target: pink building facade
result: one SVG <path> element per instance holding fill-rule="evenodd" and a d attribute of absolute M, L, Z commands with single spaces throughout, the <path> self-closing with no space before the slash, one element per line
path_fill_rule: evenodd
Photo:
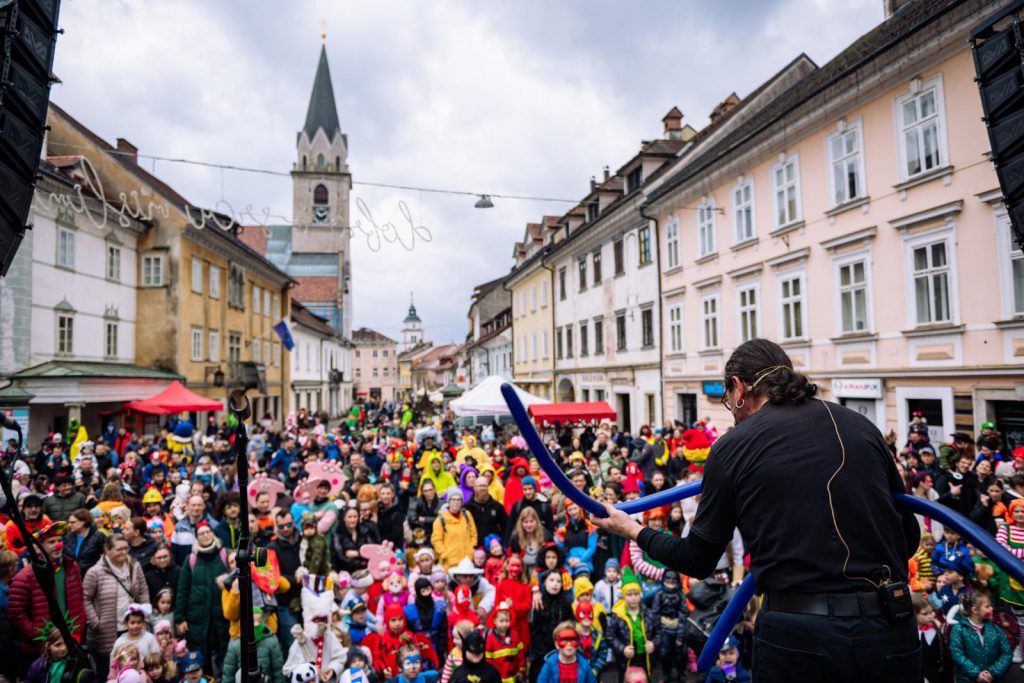
<path fill-rule="evenodd" d="M 912 412 L 921 411 L 927 417 L 933 442 L 944 442 L 952 431 L 976 432 L 981 421 L 993 420 L 1014 446 L 1024 441 L 1024 258 L 1012 241 L 989 150 L 967 37 L 969 30 L 1005 4 L 973 1 L 951 8 L 932 2 L 928 22 L 899 12 L 830 63 L 819 68 L 803 55 L 694 139 L 660 183 L 647 190 L 647 211 L 658 222 L 663 322 L 663 396 L 666 417 L 687 421 L 708 415 L 722 429 L 733 422 L 720 402 L 724 365 L 732 350 L 748 338 L 765 337 L 782 343 L 798 368 L 816 380 L 824 396 L 859 410 L 886 432 L 893 429 L 902 444 Z"/>
<path fill-rule="evenodd" d="M 396 400 L 398 383 L 398 343 L 382 334 L 368 328 L 360 328 L 352 331 L 352 340 L 355 348 L 353 361 L 354 387 L 357 401 L 369 400 L 386 402 Z"/>

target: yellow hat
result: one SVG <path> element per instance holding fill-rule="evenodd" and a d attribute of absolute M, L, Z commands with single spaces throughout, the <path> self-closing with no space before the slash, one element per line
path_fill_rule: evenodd
<path fill-rule="evenodd" d="M 146 491 L 142 500 L 143 504 L 147 504 L 155 503 L 162 504 L 163 500 L 163 497 L 161 493 L 155 489 L 151 488 Z"/>
<path fill-rule="evenodd" d="M 585 593 L 592 593 L 594 590 L 594 585 L 588 577 L 584 576 L 578 576 L 573 583 L 574 595 L 576 598 Z"/>

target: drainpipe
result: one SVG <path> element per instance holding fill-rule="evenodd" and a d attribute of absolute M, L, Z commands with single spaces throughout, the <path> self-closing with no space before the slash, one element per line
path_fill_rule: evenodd
<path fill-rule="evenodd" d="M 665 410 L 666 403 L 664 377 L 664 303 L 662 297 L 662 286 L 660 266 L 660 248 L 659 225 L 657 218 L 646 214 L 647 204 L 640 204 L 639 213 L 641 217 L 654 223 L 653 237 L 655 260 L 654 265 L 656 269 L 657 297 L 659 314 L 658 327 L 658 352 L 660 391 L 661 398 L 662 424 L 666 423 L 667 417 Z"/>
<path fill-rule="evenodd" d="M 556 357 L 555 350 L 556 346 L 555 335 L 555 308 L 557 299 L 555 292 L 555 276 L 553 267 L 546 264 L 544 256 L 541 259 L 541 267 L 549 272 L 551 283 L 549 290 L 551 297 L 551 333 L 549 350 L 551 355 L 552 370 L 551 389 L 551 393 L 552 403 L 556 402 L 556 378 L 555 365 Z"/>

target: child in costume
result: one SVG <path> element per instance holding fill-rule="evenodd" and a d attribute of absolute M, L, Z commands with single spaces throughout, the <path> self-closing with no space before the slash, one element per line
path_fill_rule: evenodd
<path fill-rule="evenodd" d="M 454 602 L 448 619 L 450 624 L 454 624 L 463 621 L 468 621 L 475 626 L 479 626 L 481 622 L 479 616 L 472 606 L 472 595 L 469 587 L 464 585 L 458 585 L 454 592 Z"/>
<path fill-rule="evenodd" d="M 435 683 L 440 675 L 436 670 L 423 670 L 423 659 L 415 645 L 408 645 L 400 648 L 397 659 L 401 664 L 401 672 L 389 680 L 389 683 Z"/>
<path fill-rule="evenodd" d="M 656 644 L 656 652 L 662 665 L 662 677 L 671 678 L 671 670 L 675 664 L 681 677 L 687 661 L 687 646 L 684 635 L 688 612 L 685 595 L 681 588 L 681 577 L 675 570 L 666 569 L 662 577 L 662 590 L 655 594 L 651 607 L 651 612 L 658 622 L 658 638 Z"/>
<path fill-rule="evenodd" d="M 531 585 L 535 607 L 543 593 L 541 577 L 545 574 L 552 571 L 557 572 L 562 579 L 564 589 L 568 591 L 572 589 L 572 576 L 565 565 L 565 555 L 563 550 L 556 542 L 549 542 L 544 544 L 540 554 L 540 562 L 531 574 Z"/>
<path fill-rule="evenodd" d="M 495 597 L 495 588 L 483 575 L 483 570 L 475 566 L 469 558 L 464 557 L 457 565 L 449 569 L 449 587 L 453 590 L 460 586 L 464 586 L 469 589 L 473 608 L 487 614 L 493 609 Z"/>
<path fill-rule="evenodd" d="M 932 557 L 937 545 L 934 537 L 928 532 L 921 533 L 919 546 L 909 561 L 910 585 L 912 592 L 929 592 L 934 588 L 936 577 L 932 561 Z"/>
<path fill-rule="evenodd" d="M 584 571 L 589 577 L 593 572 L 593 559 L 597 549 L 597 528 L 587 520 L 581 508 L 566 497 L 564 501 L 565 521 L 555 532 L 555 542 L 566 551 L 567 559 L 566 563 L 573 576 L 577 576 L 579 572 Z"/>
<path fill-rule="evenodd" d="M 650 557 L 639 545 L 636 541 L 630 540 L 627 545 L 631 564 L 642 586 L 644 600 L 648 602 L 661 587 L 661 581 L 665 570 L 664 565 Z M 654 508 L 643 513 L 643 519 L 645 524 L 654 531 L 661 533 L 668 533 L 665 528 L 666 514 L 662 508 Z"/>
<path fill-rule="evenodd" d="M 331 572 L 329 551 L 325 537 L 318 533 L 315 513 L 311 511 L 301 513 L 301 538 L 299 550 L 301 566 L 310 574 L 326 576 Z"/>
<path fill-rule="evenodd" d="M 473 631 L 466 635 L 464 645 L 464 658 L 461 664 L 454 670 L 450 679 L 451 683 L 500 683 L 501 679 L 499 672 L 490 662 L 487 658 L 487 652 L 484 639 L 479 632 Z"/>
<path fill-rule="evenodd" d="M 368 636 L 375 634 L 376 626 L 370 625 L 368 621 L 368 610 L 366 604 L 356 597 L 357 601 L 349 604 L 348 609 L 348 614 L 344 614 L 342 622 L 346 630 L 353 645 L 362 645 Z"/>
<path fill-rule="evenodd" d="M 991 602 L 987 596 L 979 592 L 966 594 L 961 601 L 962 616 L 950 633 L 950 648 L 956 668 L 958 681 L 990 681 L 997 683 L 1002 680 L 1012 662 L 1012 651 L 1008 640 L 1002 630 L 992 622 L 993 611 Z M 985 672 L 989 674 L 987 679 L 980 675 Z"/>
<path fill-rule="evenodd" d="M 955 568 L 949 567 L 938 577 L 936 585 L 937 590 L 927 597 L 935 610 L 942 610 L 943 614 L 948 616 L 951 610 L 960 604 L 962 597 L 971 591 L 970 587 L 964 582 L 964 576 Z"/>
<path fill-rule="evenodd" d="M 622 597 L 621 592 L 621 579 L 619 573 L 619 561 L 614 558 L 610 558 L 605 562 L 604 569 L 604 578 L 597 581 L 594 587 L 594 600 L 599 603 L 605 608 L 606 612 L 610 612 L 614 604 Z"/>
<path fill-rule="evenodd" d="M 517 675 L 524 670 L 526 663 L 524 644 L 518 637 L 518 632 L 513 629 L 513 621 L 512 602 L 500 603 L 488 617 L 485 639 L 486 659 L 498 672 L 502 683 L 514 683 Z"/>
<path fill-rule="evenodd" d="M 344 666 L 344 670 L 339 679 L 339 683 L 374 683 L 378 680 L 375 672 L 370 663 L 369 654 L 362 648 L 354 647 L 349 649 L 348 655 Z"/>
<path fill-rule="evenodd" d="M 382 622 L 386 607 L 390 605 L 398 605 L 402 607 L 408 604 L 413 596 L 409 592 L 405 576 L 400 568 L 396 567 L 391 569 L 383 580 L 383 592 L 378 600 L 376 614 L 378 622 Z"/>
<path fill-rule="evenodd" d="M 578 602 L 574 609 L 576 620 L 576 630 L 579 636 L 579 650 L 589 662 L 595 677 L 599 677 L 608 662 L 608 646 L 603 634 L 597 627 L 597 622 L 595 618 L 595 604 L 591 602 Z"/>
<path fill-rule="evenodd" d="M 179 667 L 183 675 L 183 681 L 190 683 L 209 683 L 208 679 L 202 676 L 204 664 L 204 659 L 201 653 L 197 651 L 189 651 L 181 660 Z"/>
<path fill-rule="evenodd" d="M 67 661 L 68 649 L 62 637 L 56 627 L 51 626 L 45 634 L 45 641 L 42 655 L 32 663 L 24 679 L 25 683 L 60 683 L 65 670 Z"/>
<path fill-rule="evenodd" d="M 706 681 L 710 683 L 724 683 L 728 681 L 735 681 L 739 683 L 750 683 L 752 679 L 750 672 L 745 669 L 739 659 L 738 643 L 734 636 L 729 636 L 721 647 L 715 666 L 710 669 Z"/>
<path fill-rule="evenodd" d="M 933 571 L 937 573 L 952 568 L 957 570 L 965 579 L 973 575 L 973 561 L 967 544 L 955 530 L 946 528 L 944 532 L 944 538 L 942 542 L 938 543 L 932 556 Z"/>
<path fill-rule="evenodd" d="M 432 549 L 428 547 L 423 547 L 416 550 L 412 556 L 414 565 L 408 576 L 408 583 L 413 586 L 417 579 L 421 577 L 429 579 L 435 564 L 435 557 Z"/>
<path fill-rule="evenodd" d="M 501 573 L 504 566 L 504 559 L 505 551 L 500 537 L 495 534 L 490 534 L 484 540 L 483 546 L 486 550 L 487 554 L 484 567 L 484 577 L 491 584 L 496 586 L 500 578 Z"/>
<path fill-rule="evenodd" d="M 574 612 L 578 604 L 588 603 L 591 605 L 594 616 L 594 627 L 602 631 L 607 620 L 608 609 L 607 611 L 603 604 L 594 601 L 594 587 L 590 580 L 587 576 L 579 576 L 574 580 L 573 585 L 574 602 L 573 605 Z"/>
<path fill-rule="evenodd" d="M 154 635 L 147 630 L 148 618 L 152 611 L 151 605 L 147 604 L 131 603 L 125 610 L 122 621 L 126 629 L 115 641 L 112 647 L 112 651 L 117 650 L 122 644 L 134 644 L 138 649 L 141 657 L 160 652 L 160 646 Z"/>
<path fill-rule="evenodd" d="M 573 620 L 571 591 L 565 590 L 561 573 L 558 569 L 550 569 L 543 574 L 541 580 L 542 591 L 540 607 L 534 610 L 531 626 L 530 659 L 530 672 L 531 682 L 535 683 L 547 656 L 555 647 L 554 636 L 550 625 Z"/>
<path fill-rule="evenodd" d="M 408 628 L 403 608 L 398 605 L 389 605 L 385 610 L 383 623 L 379 634 L 372 634 L 366 637 L 366 646 L 370 649 L 376 670 L 387 678 L 393 677 L 402 667 L 402 662 L 398 659 L 397 654 L 403 646 L 410 645 L 416 647 L 422 658 L 428 661 L 432 670 L 438 667 L 438 659 L 429 638 L 424 634 L 414 634 Z"/>
<path fill-rule="evenodd" d="M 571 620 L 557 624 L 552 635 L 552 639 L 556 649 L 545 657 L 537 678 L 538 683 L 560 683 L 567 680 L 575 681 L 579 683 L 598 683 L 590 663 L 579 651 L 579 637 Z"/>
<path fill-rule="evenodd" d="M 523 643 L 525 650 L 529 651 L 529 617 L 532 606 L 532 592 L 526 577 L 525 570 L 522 559 L 517 555 L 511 555 L 505 559 L 504 569 L 497 584 L 496 599 L 497 604 L 510 604 L 512 617 L 513 629 L 517 632 L 519 641 Z"/>
<path fill-rule="evenodd" d="M 429 637 L 436 653 L 446 653 L 448 640 L 448 621 L 446 611 L 447 604 L 443 601 L 435 599 L 429 579 L 421 576 L 415 580 L 412 601 L 404 609 L 408 626 L 415 633 L 424 633 Z"/>
<path fill-rule="evenodd" d="M 998 594 L 1003 601 L 1009 604 L 1017 621 L 1020 635 L 1013 656 L 1014 663 L 1024 662 L 1024 586 L 1004 572 L 998 572 Z M 1009 505 L 1008 513 L 1012 520 L 1010 525 L 1000 525 L 996 535 L 996 540 L 1016 557 L 1024 560 L 1024 499 L 1017 498 L 1013 500 Z"/>
<path fill-rule="evenodd" d="M 454 624 L 452 628 L 451 637 L 452 646 L 446 658 L 443 666 L 439 683 L 449 683 L 455 670 L 463 663 L 464 659 L 462 647 L 463 643 L 463 638 L 474 632 L 475 628 L 474 624 L 468 621 L 462 621 Z"/>
<path fill-rule="evenodd" d="M 943 624 L 937 618 L 934 610 L 929 602 L 923 596 L 915 595 L 913 599 L 913 605 L 919 632 L 921 651 L 921 669 L 922 677 L 930 683 L 953 683 L 953 668 L 948 646 L 942 634 Z"/>
<path fill-rule="evenodd" d="M 642 587 L 632 569 L 627 567 L 623 570 L 622 587 L 623 598 L 613 606 L 606 634 L 614 660 L 623 671 L 630 666 L 641 666 L 650 678 L 652 674 L 655 646 L 658 636 L 658 625 L 652 614 L 642 607 Z"/>
<path fill-rule="evenodd" d="M 254 635 L 256 643 L 257 658 L 260 670 L 270 678 L 271 683 L 287 683 L 287 679 L 282 670 L 284 663 L 284 659 L 278 639 L 269 629 L 263 615 L 263 607 L 253 607 Z M 241 643 L 240 639 L 232 639 L 229 644 L 224 659 L 221 680 L 227 683 L 235 681 L 235 675 L 244 665 L 242 660 Z"/>
<path fill-rule="evenodd" d="M 304 584 L 300 592 L 304 624 L 293 625 L 291 632 L 293 639 L 283 666 L 283 674 L 290 677 L 302 664 L 312 663 L 317 675 L 320 679 L 329 671 L 336 681 L 343 671 L 345 657 L 344 648 L 329 626 L 333 605 L 333 592 L 326 589 L 316 593 Z"/>

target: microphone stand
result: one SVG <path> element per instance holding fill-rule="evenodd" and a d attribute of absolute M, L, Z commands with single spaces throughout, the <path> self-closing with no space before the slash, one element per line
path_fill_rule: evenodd
<path fill-rule="evenodd" d="M 16 503 L 12 486 L 14 466 L 22 451 L 23 443 L 23 435 L 20 425 L 7 415 L 0 413 L 0 426 L 15 431 L 18 438 L 17 452 L 10 455 L 10 464 L 5 468 L 0 466 L 0 486 L 6 499 L 5 508 L 24 539 L 33 574 L 45 598 L 52 624 L 59 631 L 68 650 L 69 667 L 61 681 L 72 681 L 76 683 L 92 683 L 95 679 L 94 665 L 89 654 L 72 635 L 66 619 L 57 602 L 55 584 L 56 580 L 55 571 L 50 557 L 42 543 L 33 537 Z M 79 628 L 85 628 L 85 624 L 79 624 Z"/>
<path fill-rule="evenodd" d="M 237 420 L 234 437 L 236 475 L 239 489 L 240 525 L 239 545 L 236 554 L 240 600 L 240 649 L 242 660 L 241 675 L 243 683 L 262 683 L 265 679 L 259 668 L 255 636 L 251 563 L 264 564 L 266 559 L 262 549 L 254 548 L 248 525 L 249 514 L 248 491 L 249 477 L 247 455 L 248 436 L 244 422 L 251 414 L 251 405 L 243 390 L 233 390 L 229 396 L 228 407 Z"/>

